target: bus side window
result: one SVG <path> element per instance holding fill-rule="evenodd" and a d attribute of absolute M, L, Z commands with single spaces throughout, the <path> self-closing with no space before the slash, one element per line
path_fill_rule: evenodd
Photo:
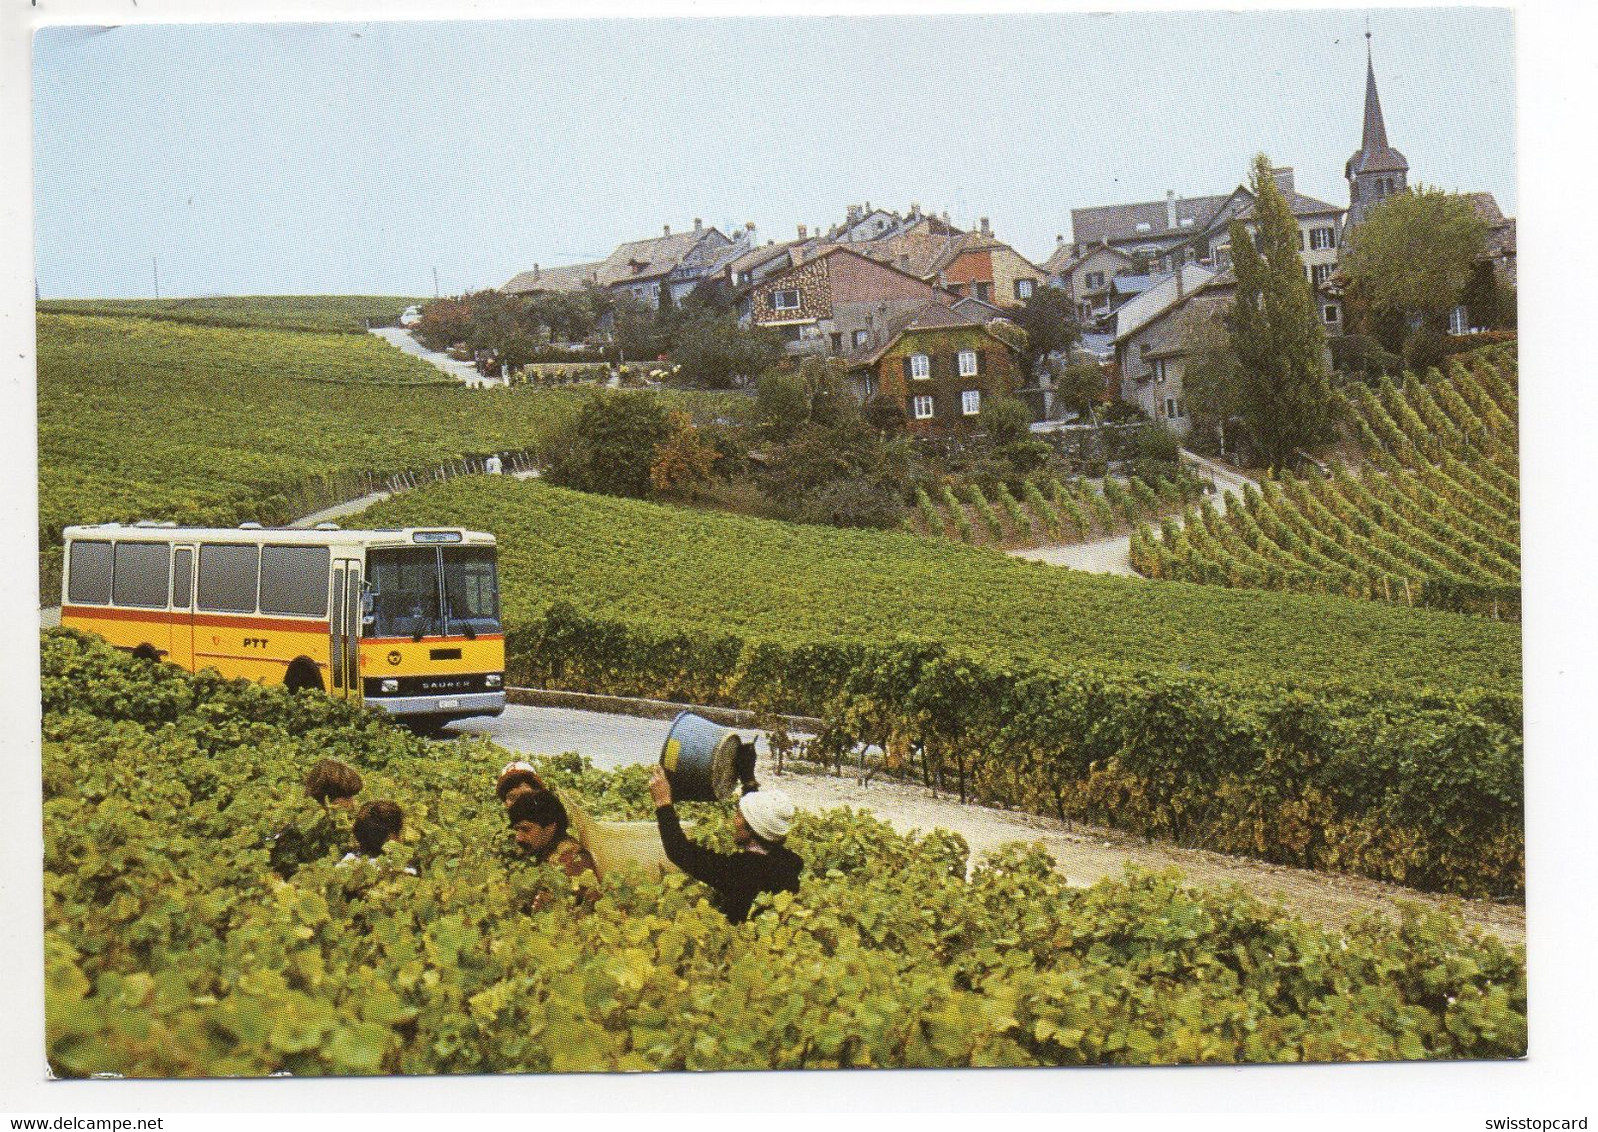
<path fill-rule="evenodd" d="M 67 594 L 66 599 L 69 604 L 104 605 L 109 603 L 111 595 L 112 557 L 111 543 L 107 541 L 75 541 L 70 544 Z"/>
<path fill-rule="evenodd" d="M 330 563 L 330 548 L 323 546 L 304 547 L 267 545 L 262 548 L 260 602 L 262 613 L 323 617 L 327 616 L 328 582 Z"/>
<path fill-rule="evenodd" d="M 254 545 L 220 544 L 201 544 L 200 549 L 197 595 L 197 607 L 205 611 L 254 613 L 256 609 L 259 555 L 259 547 Z"/>
<path fill-rule="evenodd" d="M 119 542 L 115 544 L 112 595 L 114 605 L 142 608 L 166 608 L 169 584 L 170 549 L 168 543 Z"/>
<path fill-rule="evenodd" d="M 174 551 L 174 569 L 172 593 L 172 606 L 176 609 L 189 609 L 191 604 L 192 548 L 179 548 Z"/>

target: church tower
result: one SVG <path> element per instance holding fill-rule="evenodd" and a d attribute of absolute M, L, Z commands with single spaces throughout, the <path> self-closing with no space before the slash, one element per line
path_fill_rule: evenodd
<path fill-rule="evenodd" d="M 1346 162 L 1345 174 L 1350 190 L 1350 203 L 1345 233 L 1361 222 L 1371 209 L 1384 197 L 1406 191 L 1408 164 L 1403 154 L 1389 145 L 1371 59 L 1370 34 L 1367 30 L 1367 75 L 1361 148 Z"/>

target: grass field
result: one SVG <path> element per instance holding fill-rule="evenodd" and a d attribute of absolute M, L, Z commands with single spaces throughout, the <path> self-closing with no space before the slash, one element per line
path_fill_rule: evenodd
<path fill-rule="evenodd" d="M 885 641 L 903 637 L 936 640 L 986 656 L 1022 657 L 1065 667 L 1082 664 L 1418 687 L 1520 689 L 1519 626 L 1330 597 L 1270 593 L 1081 574 L 916 535 L 803 526 L 582 494 L 533 483 L 475 479 L 458 481 L 385 502 L 361 517 L 367 524 L 456 523 L 494 532 L 501 538 L 506 615 L 512 623 L 561 598 L 600 615 L 659 625 L 732 631 L 749 639 Z"/>
<path fill-rule="evenodd" d="M 405 309 L 424 300 L 394 296 L 234 296 L 156 300 L 96 299 L 44 300 L 37 307 L 43 313 L 150 318 L 211 326 L 349 333 L 365 333 L 368 320 L 374 325 L 393 325 Z"/>

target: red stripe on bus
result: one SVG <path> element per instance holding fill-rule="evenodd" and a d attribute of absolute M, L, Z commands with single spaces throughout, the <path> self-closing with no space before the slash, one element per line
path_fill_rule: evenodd
<path fill-rule="evenodd" d="M 265 616 L 243 615 L 196 614 L 190 615 L 187 611 L 145 610 L 105 607 L 92 607 L 63 605 L 62 617 L 124 621 L 143 621 L 185 626 L 192 623 L 195 627 L 261 629 L 289 632 L 305 632 L 328 633 L 331 628 L 327 620 L 299 619 Z"/>
<path fill-rule="evenodd" d="M 484 634 L 471 638 L 460 636 L 439 637 L 435 636 L 424 636 L 420 642 L 408 635 L 384 637 L 361 637 L 361 643 L 375 645 L 387 643 L 428 643 L 432 644 L 449 643 L 465 643 L 489 641 L 503 641 L 504 633 Z"/>

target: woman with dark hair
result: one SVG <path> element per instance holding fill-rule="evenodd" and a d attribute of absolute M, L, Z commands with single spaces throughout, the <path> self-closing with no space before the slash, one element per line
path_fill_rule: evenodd
<path fill-rule="evenodd" d="M 532 790 L 523 785 L 513 788 L 508 794 L 507 815 L 516 846 L 540 863 L 551 863 L 573 882 L 578 899 L 590 903 L 597 899 L 597 891 L 581 881 L 585 874 L 597 874 L 593 858 L 569 833 L 569 819 L 564 806 L 555 794 L 547 790 Z"/>
<path fill-rule="evenodd" d="M 313 764 L 303 781 L 304 795 L 318 803 L 318 809 L 301 811 L 269 840 L 269 862 L 272 870 L 288 880 L 299 868 L 315 860 L 330 857 L 350 839 L 350 810 L 364 783 L 359 771 L 335 759 L 323 758 Z"/>

